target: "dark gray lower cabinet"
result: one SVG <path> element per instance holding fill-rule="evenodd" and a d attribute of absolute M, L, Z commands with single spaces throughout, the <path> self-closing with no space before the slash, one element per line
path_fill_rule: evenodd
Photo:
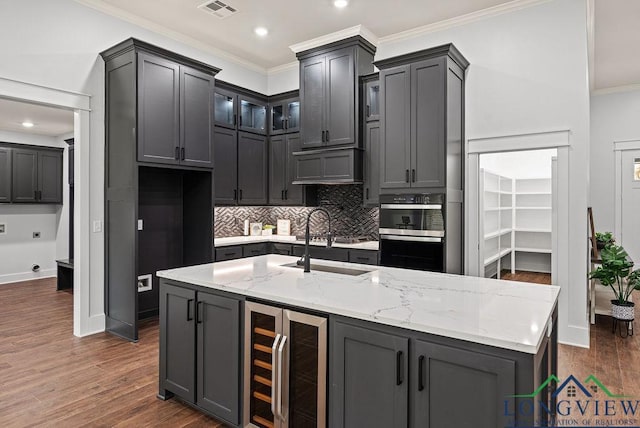
<path fill-rule="evenodd" d="M 215 262 L 237 259 L 243 257 L 243 246 L 226 246 L 224 247 L 220 247 L 215 249 Z"/>
<path fill-rule="evenodd" d="M 447 426 L 458 427 L 470 426 L 470 415 L 483 415 L 473 419 L 473 427 L 482 428 L 501 427 L 510 425 L 504 415 L 504 402 L 515 389 L 515 361 L 418 340 L 414 340 L 412 344 L 411 361 L 412 375 L 411 384 L 411 427 L 430 427 L 434 428 Z"/>
<path fill-rule="evenodd" d="M 160 374 L 159 397 L 166 400 L 174 394 L 215 416 L 233 425 L 239 425 L 240 384 L 241 380 L 240 365 L 240 300 L 211 293 L 198 291 L 162 280 L 160 298 Z"/>
<path fill-rule="evenodd" d="M 269 253 L 271 254 L 286 255 L 292 255 L 293 253 L 292 249 L 292 245 L 286 244 L 274 243 L 270 243 Z"/>
<path fill-rule="evenodd" d="M 385 428 L 390 427 L 406 427 L 408 414 L 408 375 L 409 339 L 403 337 L 345 323 L 332 319 L 330 329 L 330 344 L 331 354 L 329 372 L 330 379 L 329 404 L 330 413 L 329 426 L 336 428 L 351 427 Z"/>
<path fill-rule="evenodd" d="M 311 258 L 326 260 L 331 260 L 335 261 L 348 262 L 349 260 L 349 250 L 345 248 L 329 248 L 318 246 L 309 246 L 309 253 Z M 293 256 L 300 256 L 304 255 L 304 245 L 295 245 L 293 248 Z"/>
<path fill-rule="evenodd" d="M 243 246 L 243 257 L 251 257 L 265 255 L 267 254 L 268 247 L 268 243 L 258 243 L 256 244 L 249 244 Z"/>
<path fill-rule="evenodd" d="M 374 265 L 378 265 L 378 252 L 373 250 L 363 250 L 349 249 L 349 262 L 354 263 Z"/>

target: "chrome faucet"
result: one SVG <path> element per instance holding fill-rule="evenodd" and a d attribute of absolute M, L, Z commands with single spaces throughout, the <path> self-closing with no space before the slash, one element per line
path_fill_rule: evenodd
<path fill-rule="evenodd" d="M 313 214 L 318 211 L 321 211 L 325 213 L 328 219 L 327 248 L 330 248 L 332 244 L 331 221 L 331 217 L 329 213 L 326 209 L 322 208 L 316 208 L 309 212 L 307 218 L 307 222 L 305 232 L 305 251 L 303 256 L 303 260 L 298 261 L 298 264 L 303 264 L 304 268 L 304 272 L 310 272 L 310 257 L 309 252 L 310 230 L 310 219 Z"/>

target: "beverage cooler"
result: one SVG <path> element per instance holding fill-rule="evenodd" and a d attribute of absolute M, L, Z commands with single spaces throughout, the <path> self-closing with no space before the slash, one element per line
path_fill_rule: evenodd
<path fill-rule="evenodd" d="M 325 318 L 252 302 L 245 302 L 244 419 L 243 426 L 265 428 L 326 427 L 327 318 Z"/>

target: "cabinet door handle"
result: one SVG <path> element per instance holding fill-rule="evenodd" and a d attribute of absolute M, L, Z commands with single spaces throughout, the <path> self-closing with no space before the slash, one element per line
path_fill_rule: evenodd
<path fill-rule="evenodd" d="M 407 183 L 411 182 L 409 180 L 409 169 L 406 169 L 405 174 L 405 179 L 406 183 Z"/>
<path fill-rule="evenodd" d="M 280 342 L 281 334 L 278 333 L 272 345 L 272 363 L 271 361 L 272 370 L 271 383 L 272 381 L 271 396 L 271 410 L 274 416 L 277 415 L 276 410 L 276 397 L 278 386 L 277 379 L 277 371 L 276 360 L 278 345 L 279 340 Z"/>
<path fill-rule="evenodd" d="M 370 111 L 370 105 L 367 105 L 366 108 L 366 117 L 370 117 L 371 116 Z"/>
<path fill-rule="evenodd" d="M 233 126 L 236 126 L 237 122 L 237 116 L 238 115 L 234 114 L 233 119 Z"/>
<path fill-rule="evenodd" d="M 38 200 L 42 200 L 42 192 L 40 189 L 38 192 Z"/>
<path fill-rule="evenodd" d="M 288 189 L 285 189 L 285 194 L 284 192 L 285 200 L 288 200 Z"/>
<path fill-rule="evenodd" d="M 282 190 L 281 193 L 281 199 L 284 200 L 285 198 L 284 194 L 284 190 Z"/>
<path fill-rule="evenodd" d="M 192 303 L 194 302 L 194 299 L 188 299 L 187 304 L 187 321 L 192 321 L 193 319 L 191 307 L 192 307 Z"/>
<path fill-rule="evenodd" d="M 202 311 L 203 305 L 202 307 L 203 302 L 202 301 L 198 301 L 196 305 L 196 321 L 199 325 L 200 324 L 203 322 L 202 318 L 203 316 Z"/>
<path fill-rule="evenodd" d="M 181 149 L 181 160 L 185 160 L 185 149 L 183 146 Z"/>
<path fill-rule="evenodd" d="M 283 129 L 288 129 L 288 119 L 284 119 L 284 125 Z"/>
<path fill-rule="evenodd" d="M 243 198 L 243 193 L 241 188 L 239 191 L 239 200 L 242 200 Z"/>
<path fill-rule="evenodd" d="M 242 115 L 239 115 L 238 122 L 238 126 L 241 127 L 242 127 Z"/>
<path fill-rule="evenodd" d="M 412 182 L 416 182 L 416 170 L 414 169 L 412 169 Z"/>
<path fill-rule="evenodd" d="M 38 199 L 38 195 L 37 190 L 34 190 L 34 200 L 37 200 Z"/>
<path fill-rule="evenodd" d="M 224 255 L 228 257 L 233 256 L 234 256 L 237 254 L 233 252 L 227 252 L 229 253 L 224 253 Z"/>
<path fill-rule="evenodd" d="M 424 389 L 424 366 L 425 356 L 421 355 L 418 360 L 418 378 L 419 376 L 418 383 L 418 391 L 423 391 Z"/>
<path fill-rule="evenodd" d="M 325 142 L 325 135 L 326 131 L 323 130 L 322 133 L 322 142 Z"/>
<path fill-rule="evenodd" d="M 288 336 L 283 336 L 278 349 L 278 388 L 277 405 L 276 407 L 277 413 L 282 419 L 284 416 L 282 413 L 282 393 L 283 387 L 282 389 L 283 377 L 283 353 L 284 347 Z"/>
<path fill-rule="evenodd" d="M 176 145 L 175 150 L 174 156 L 175 160 L 179 160 L 179 152 L 180 148 L 177 146 Z"/>
<path fill-rule="evenodd" d="M 397 359 L 396 363 L 397 385 L 401 385 L 403 381 L 402 364 L 403 351 L 397 351 L 397 356 L 396 354 Z"/>
<path fill-rule="evenodd" d="M 365 191 L 366 195 L 365 198 L 368 199 L 369 199 L 369 188 L 366 188 Z"/>
<path fill-rule="evenodd" d="M 326 130 L 326 142 L 329 142 L 330 140 L 330 135 L 329 130 Z"/>
<path fill-rule="evenodd" d="M 234 194 L 233 199 L 234 201 L 237 200 L 237 189 L 234 189 Z"/>

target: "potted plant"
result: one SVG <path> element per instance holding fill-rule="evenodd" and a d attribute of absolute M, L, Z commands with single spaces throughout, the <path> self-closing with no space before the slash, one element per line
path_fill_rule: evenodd
<path fill-rule="evenodd" d="M 601 252 L 602 264 L 590 273 L 590 278 L 599 280 L 602 285 L 610 287 L 614 291 L 615 299 L 611 300 L 612 306 L 612 316 L 617 319 L 627 321 L 634 319 L 634 303 L 629 301 L 630 296 L 634 290 L 640 290 L 640 269 L 632 270 L 634 263 L 629 258 L 627 253 L 621 245 L 609 244 L 603 248 Z"/>
<path fill-rule="evenodd" d="M 610 232 L 596 232 L 595 236 L 596 240 L 596 244 L 599 251 L 601 250 L 608 245 L 616 243 L 612 233 Z"/>

